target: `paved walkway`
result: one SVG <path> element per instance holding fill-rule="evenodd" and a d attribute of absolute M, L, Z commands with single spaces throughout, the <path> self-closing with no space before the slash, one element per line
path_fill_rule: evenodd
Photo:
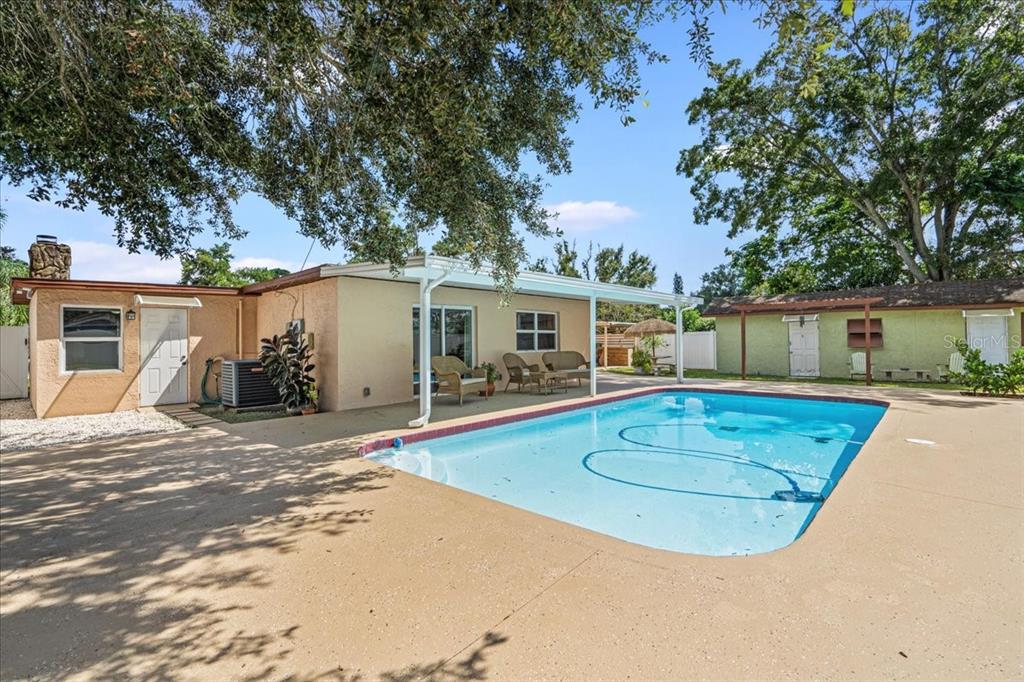
<path fill-rule="evenodd" d="M 376 465 L 352 455 L 367 433 L 403 423 L 416 414 L 413 405 L 194 429 L 174 434 L 2 455 L 0 586 L 0 677 L 184 679 L 680 679 L 1021 678 L 1024 658 L 1024 402 L 916 391 L 804 385 L 787 390 L 810 394 L 873 395 L 892 400 L 892 407 L 802 539 L 783 550 L 753 557 L 717 558 L 670 553 L 633 545 Z M 465 410 L 438 405 L 437 420 L 494 407 L 538 405 L 536 397 L 511 396 L 501 403 L 468 402 Z M 935 446 L 912 445 L 906 438 L 929 438 Z M 728 384 L 759 391 L 783 386 Z"/>

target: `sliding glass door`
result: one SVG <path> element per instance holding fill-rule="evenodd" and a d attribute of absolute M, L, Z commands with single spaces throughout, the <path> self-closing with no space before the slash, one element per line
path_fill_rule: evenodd
<path fill-rule="evenodd" d="M 456 306 L 431 306 L 431 355 L 448 355 L 458 357 L 468 366 L 472 367 L 475 361 L 473 332 L 474 328 L 473 311 L 472 307 Z M 418 369 L 419 352 L 420 316 L 419 306 L 414 306 L 412 319 L 413 335 L 413 358 L 414 368 Z"/>

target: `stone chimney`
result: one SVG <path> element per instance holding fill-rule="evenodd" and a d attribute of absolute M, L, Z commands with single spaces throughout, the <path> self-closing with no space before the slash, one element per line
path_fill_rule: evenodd
<path fill-rule="evenodd" d="M 29 276 L 33 278 L 64 280 L 70 279 L 71 265 L 71 250 L 68 245 L 57 243 L 56 236 L 46 235 L 37 235 L 36 240 L 29 248 Z"/>

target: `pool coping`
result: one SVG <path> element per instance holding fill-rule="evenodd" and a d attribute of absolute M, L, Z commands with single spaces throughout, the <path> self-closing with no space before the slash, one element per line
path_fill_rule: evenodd
<path fill-rule="evenodd" d="M 831 395 L 821 396 L 800 396 L 785 392 L 701 387 L 689 387 L 685 385 L 659 386 L 630 389 L 601 396 L 592 396 L 526 409 L 517 409 L 501 415 L 452 424 L 408 431 L 404 433 L 375 438 L 360 445 L 356 451 L 359 456 L 364 457 L 374 452 L 395 446 L 395 440 L 400 438 L 403 445 L 420 442 L 552 415 L 659 393 L 697 393 L 722 394 L 810 401 L 866 404 L 887 408 L 892 405 L 889 401 L 873 398 Z"/>

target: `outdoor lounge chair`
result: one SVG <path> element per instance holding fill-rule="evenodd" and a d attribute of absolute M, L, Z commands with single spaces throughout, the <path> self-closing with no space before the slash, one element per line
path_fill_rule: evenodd
<path fill-rule="evenodd" d="M 483 391 L 486 399 L 487 394 L 486 371 L 482 369 L 472 370 L 459 358 L 452 356 L 431 356 L 431 367 L 436 377 L 437 383 L 436 395 L 443 393 L 459 396 L 459 405 L 463 405 L 463 397 L 469 393 Z"/>
<path fill-rule="evenodd" d="M 574 351 L 554 351 L 542 353 L 542 361 L 549 370 L 564 372 L 568 378 L 576 378 L 581 387 L 582 379 L 590 377 L 590 365 L 581 353 Z"/>
<path fill-rule="evenodd" d="M 863 352 L 856 352 L 851 354 L 849 365 L 850 365 L 850 378 L 852 379 L 857 377 L 864 378 L 866 374 L 866 354 Z"/>
<path fill-rule="evenodd" d="M 522 357 L 515 353 L 510 353 L 503 354 L 503 361 L 508 372 L 508 380 L 504 389 L 506 393 L 509 387 L 512 383 L 516 383 L 521 393 L 523 385 L 534 385 L 540 390 L 544 384 L 545 378 L 538 364 L 528 365 Z"/>
<path fill-rule="evenodd" d="M 937 365 L 937 375 L 940 380 L 949 382 L 951 374 L 963 372 L 965 359 L 957 350 L 950 355 L 947 365 Z"/>

